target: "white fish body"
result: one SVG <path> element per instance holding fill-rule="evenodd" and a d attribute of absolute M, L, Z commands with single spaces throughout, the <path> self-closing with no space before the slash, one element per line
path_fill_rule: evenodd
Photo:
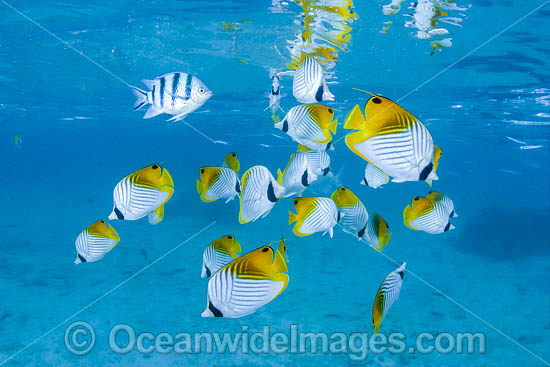
<path fill-rule="evenodd" d="M 317 202 L 317 206 L 313 212 L 308 217 L 304 219 L 301 225 L 296 229 L 302 233 L 312 233 L 323 232 L 324 236 L 327 232 L 332 239 L 333 235 L 333 228 L 344 215 L 340 213 L 336 205 L 332 199 L 323 197 L 319 197 Z"/>
<path fill-rule="evenodd" d="M 389 182 L 389 176 L 373 164 L 368 162 L 366 166 L 363 180 L 361 182 L 362 185 L 365 185 L 376 189 L 377 188 Z"/>
<path fill-rule="evenodd" d="M 203 312 L 202 317 L 208 317 L 217 316 L 216 312 L 220 312 L 224 318 L 239 318 L 253 313 L 276 297 L 283 289 L 284 283 L 266 279 L 262 280 L 244 279 L 236 277 L 231 273 L 231 269 L 224 267 L 214 274 L 208 283 L 207 296 L 207 309 Z"/>
<path fill-rule="evenodd" d="M 421 230 L 430 234 L 439 234 L 456 228 L 449 222 L 450 214 L 448 206 L 446 204 L 439 202 L 434 202 L 433 209 L 424 215 L 420 216 L 409 222 L 408 226 L 418 230 Z"/>
<path fill-rule="evenodd" d="M 118 235 L 110 225 L 106 224 L 104 220 L 95 223 L 80 233 L 76 238 L 75 245 L 77 253 L 77 257 L 74 263 L 77 264 L 87 262 L 94 262 L 103 258 L 107 252 L 109 252 L 119 241 Z M 99 233 L 94 233 L 93 228 L 99 225 L 107 226 L 108 230 L 113 232 L 113 239 Z"/>
<path fill-rule="evenodd" d="M 150 106 L 143 119 L 151 118 L 163 113 L 175 116 L 168 120 L 179 121 L 200 107 L 212 96 L 212 92 L 208 88 L 200 79 L 184 72 L 174 72 L 163 75 L 151 80 L 142 80 L 149 90 L 145 91 L 139 88 L 132 86 L 133 92 L 137 99 L 134 106 L 134 110 L 138 110 L 149 104 Z"/>
<path fill-rule="evenodd" d="M 400 267 L 388 274 L 380 286 L 376 295 L 373 310 L 373 325 L 375 328 L 375 333 L 377 333 L 382 322 L 388 313 L 392 305 L 396 302 L 399 297 L 402 285 L 406 263 L 405 261 Z"/>
<path fill-rule="evenodd" d="M 322 66 L 312 57 L 305 54 L 302 54 L 301 64 L 294 73 L 293 86 L 293 94 L 297 101 L 301 103 L 314 103 L 322 101 L 334 101 L 334 95 L 330 92 L 326 83 Z"/>
<path fill-rule="evenodd" d="M 201 279 L 216 273 L 220 269 L 235 259 L 231 256 L 217 251 L 211 246 L 208 246 L 205 250 L 203 254 L 203 262 L 201 274 Z"/>
<path fill-rule="evenodd" d="M 274 126 L 280 129 L 293 139 L 299 143 L 303 140 L 320 141 L 326 141 L 326 136 L 323 130 L 310 114 L 308 110 L 309 106 L 303 104 L 295 106 L 289 110 L 283 119 Z"/>
<path fill-rule="evenodd" d="M 317 180 L 317 175 L 313 173 L 312 169 L 310 168 L 308 160 L 305 153 L 297 152 L 290 157 L 290 160 L 283 174 L 279 171 L 278 183 L 282 185 L 284 189 L 284 197 L 287 197 L 295 195 L 301 196 L 302 194 L 308 186 Z"/>
<path fill-rule="evenodd" d="M 165 202 L 169 195 L 168 193 L 159 190 L 155 188 L 141 186 L 133 183 L 130 177 L 125 177 L 116 185 L 113 194 L 114 207 L 112 212 L 109 216 L 109 220 L 117 219 L 132 220 L 136 220 L 144 217 L 156 209 Z"/>
<path fill-rule="evenodd" d="M 220 173 L 218 178 L 214 184 L 210 187 L 204 195 L 207 200 L 226 199 L 226 203 L 233 200 L 237 196 L 240 194 L 240 181 L 235 171 L 229 168 L 225 167 L 220 167 Z"/>
<path fill-rule="evenodd" d="M 361 237 L 360 234 L 362 230 L 366 228 L 368 222 L 369 216 L 367 211 L 364 205 L 359 201 L 355 206 L 351 207 L 342 207 L 337 209 L 341 212 L 342 219 L 340 220 L 341 224 L 353 234 L 357 236 L 360 241 Z"/>
<path fill-rule="evenodd" d="M 311 150 L 303 153 L 308 159 L 309 166 L 315 175 L 320 176 L 327 176 L 330 172 L 330 155 L 326 151 L 322 150 L 317 151 L 315 150 Z"/>
<path fill-rule="evenodd" d="M 257 220 L 258 218 L 267 216 L 275 204 L 284 192 L 284 188 L 278 183 L 267 168 L 260 165 L 252 167 L 245 172 L 242 177 L 241 182 L 240 209 L 239 218 L 240 223 L 245 223 Z"/>
<path fill-rule="evenodd" d="M 448 213 L 450 218 L 458 217 L 458 214 L 455 212 L 454 203 L 449 197 L 443 194 L 433 191 L 429 191 L 427 197 L 435 201 L 435 202 L 439 202 L 443 207 L 445 207 Z"/>

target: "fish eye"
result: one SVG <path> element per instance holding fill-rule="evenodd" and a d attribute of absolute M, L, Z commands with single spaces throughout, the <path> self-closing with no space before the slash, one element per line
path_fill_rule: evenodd
<path fill-rule="evenodd" d="M 376 97 L 375 96 L 372 100 L 373 103 L 378 104 L 382 103 L 382 100 L 380 98 Z"/>
<path fill-rule="evenodd" d="M 332 114 L 333 113 L 333 109 L 332 108 L 328 108 L 328 112 Z"/>
<path fill-rule="evenodd" d="M 159 165 L 157 164 L 155 164 L 150 167 L 153 169 L 158 169 L 159 167 Z"/>
<path fill-rule="evenodd" d="M 199 88 L 198 92 L 199 90 L 199 94 L 200 92 L 201 94 L 205 93 L 205 90 L 203 88 Z"/>
<path fill-rule="evenodd" d="M 347 188 L 343 187 L 342 186 L 341 191 L 345 191 L 346 189 Z"/>
<path fill-rule="evenodd" d="M 428 193 L 428 194 L 432 194 L 433 192 L 431 189 Z"/>
<path fill-rule="evenodd" d="M 418 196 L 414 197 L 413 201 L 414 200 L 415 201 L 419 200 L 419 198 L 421 197 Z"/>
<path fill-rule="evenodd" d="M 236 153 L 232 153 L 232 156 L 235 157 L 236 157 Z"/>
<path fill-rule="evenodd" d="M 105 223 L 105 220 L 101 220 L 101 223 Z"/>
<path fill-rule="evenodd" d="M 262 252 L 267 252 L 270 250 L 268 249 L 270 248 L 266 247 L 262 249 Z"/>
<path fill-rule="evenodd" d="M 230 235 L 226 237 L 229 239 L 232 239 L 232 236 Z"/>
<path fill-rule="evenodd" d="M 294 201 L 294 204 L 297 204 L 298 202 L 298 201 L 296 198 Z"/>
<path fill-rule="evenodd" d="M 389 226 L 386 222 L 386 228 L 389 229 Z"/>
<path fill-rule="evenodd" d="M 202 167 L 200 170 L 201 175 L 202 173 L 203 175 L 205 171 Z"/>

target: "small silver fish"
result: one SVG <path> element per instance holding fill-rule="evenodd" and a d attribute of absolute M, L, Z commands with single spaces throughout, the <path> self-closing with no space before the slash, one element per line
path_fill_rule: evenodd
<path fill-rule="evenodd" d="M 134 105 L 134 111 L 139 110 L 148 104 L 151 105 L 144 116 L 144 119 L 151 118 L 163 113 L 175 115 L 167 121 L 179 121 L 203 105 L 213 94 L 203 82 L 195 76 L 182 72 L 173 72 L 158 77 L 152 80 L 142 80 L 149 90 L 148 92 L 131 85 L 133 92 L 137 99 Z"/>

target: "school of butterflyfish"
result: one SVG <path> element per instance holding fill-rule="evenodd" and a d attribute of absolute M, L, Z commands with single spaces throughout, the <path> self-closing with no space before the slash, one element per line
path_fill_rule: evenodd
<path fill-rule="evenodd" d="M 333 173 L 330 154 L 334 154 L 333 137 L 337 132 L 338 122 L 334 108 L 325 104 L 336 99 L 327 87 L 326 67 L 336 60 L 337 53 L 328 61 L 320 56 L 332 55 L 322 47 L 342 48 L 349 40 L 350 23 L 356 19 L 351 0 L 298 0 L 304 11 L 304 29 L 299 38 L 302 42 L 291 47 L 293 76 L 292 91 L 297 102 L 280 120 L 276 113 L 283 110 L 280 103 L 282 85 L 278 74 L 271 70 L 272 88 L 269 108 L 276 127 L 298 145 L 288 159 L 284 169 L 279 168 L 274 176 L 268 167 L 261 164 L 252 165 L 240 175 L 240 162 L 237 152 L 229 152 L 222 160 L 197 168 L 196 189 L 200 200 L 210 205 L 220 199 L 227 205 L 238 196 L 238 223 L 246 224 L 268 216 L 275 205 L 287 201 L 289 210 L 288 222 L 297 237 L 316 235 L 334 237 L 336 227 L 379 252 L 385 249 L 392 235 L 388 222 L 377 212 L 370 213 L 363 201 Z M 421 120 L 397 103 L 382 95 L 366 92 L 370 95 L 362 104 L 356 105 L 348 112 L 342 125 L 344 130 L 353 130 L 345 136 L 345 142 L 350 151 L 361 158 L 363 163 L 355 164 L 354 174 L 361 185 L 375 189 L 394 182 L 424 181 L 430 185 L 438 179 L 437 171 L 442 150 L 434 144 L 433 137 Z M 202 317 L 239 318 L 253 313 L 273 300 L 285 290 L 289 281 L 285 239 L 263 246 L 244 254 L 240 243 L 233 234 L 226 234 L 209 243 L 203 251 L 201 277 L 208 278 L 206 302 Z M 132 221 L 147 217 L 150 224 L 155 225 L 163 221 L 166 204 L 174 194 L 174 182 L 168 169 L 157 163 L 138 170 L 121 179 L 114 187 L 112 212 L 107 219 Z M 173 72 L 144 82 L 149 91 L 131 87 L 137 98 L 134 111 L 149 105 L 145 118 L 165 114 L 172 115 L 171 121 L 179 121 L 200 107 L 211 97 L 212 93 L 200 79 L 185 72 Z M 440 234 L 455 228 L 449 221 L 457 216 L 452 199 L 440 192 L 430 191 L 425 197 L 415 196 L 402 212 L 405 227 L 430 234 Z M 97 262 L 118 244 L 120 237 L 112 225 L 102 218 L 84 229 L 76 239 L 76 264 Z M 376 333 L 401 292 L 406 263 L 404 263 L 385 277 L 376 293 L 372 313 L 372 324 Z M 332 179 L 338 186 L 329 196 L 320 195 L 310 187 L 314 184 L 320 185 L 325 178 Z M 398 9 L 401 1 L 394 2 L 387 9 Z"/>

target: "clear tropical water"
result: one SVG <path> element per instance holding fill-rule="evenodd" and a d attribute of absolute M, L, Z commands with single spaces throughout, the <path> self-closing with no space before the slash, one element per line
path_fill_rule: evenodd
<path fill-rule="evenodd" d="M 265 94 L 270 90 L 269 68 L 283 69 L 291 61 L 288 46 L 302 30 L 303 9 L 295 3 L 260 1 L 185 1 L 168 3 L 156 1 L 24 2 L 0 3 L 0 148 L 5 166 L 1 185 L 0 362 L 8 366 L 282 365 L 455 366 L 543 366 L 550 360 L 549 238 L 550 44 L 548 3 L 508 29 L 507 28 L 544 2 L 457 0 L 458 10 L 447 10 L 454 24 L 438 21 L 450 33 L 421 40 L 410 22 L 416 12 L 404 1 L 398 13 L 385 16 L 381 1 L 355 1 L 356 19 L 350 23 L 351 40 L 345 44 L 331 70 L 330 86 L 340 122 L 354 105 L 364 103 L 366 95 L 351 88 L 362 88 L 394 99 L 422 120 L 444 153 L 433 188 L 450 196 L 460 217 L 452 221 L 457 229 L 437 236 L 410 230 L 403 225 L 402 212 L 413 196 L 426 194 L 429 188 L 423 181 L 387 185 L 378 191 L 359 185 L 365 164 L 340 141 L 331 154 L 333 171 L 341 173 L 341 181 L 358 195 L 371 213 L 378 212 L 389 222 L 393 235 L 382 255 L 337 229 L 333 239 L 317 234 L 302 238 L 295 237 L 287 223 L 291 200 L 280 200 L 268 217 L 245 225 L 238 224 L 238 201 L 203 203 L 194 188 L 200 166 L 219 164 L 227 152 L 238 151 L 243 170 L 260 163 L 275 173 L 296 149 L 295 143 L 273 128 Z M 245 325 L 254 332 L 269 324 L 272 332 L 288 332 L 292 323 L 309 332 L 371 332 L 371 306 L 381 280 L 397 266 L 391 260 L 408 262 L 407 268 L 470 311 L 464 310 L 415 277 L 406 273 L 401 294 L 381 326 L 384 332 L 402 332 L 410 345 L 421 332 L 483 332 L 487 338 L 484 354 L 371 354 L 363 362 L 353 362 L 347 354 L 238 353 L 164 354 L 116 354 L 108 347 L 108 335 L 114 324 L 129 324 L 138 332 L 239 332 Z M 250 316 L 239 319 L 200 318 L 205 305 L 207 282 L 199 277 L 203 250 L 208 243 L 229 232 L 237 236 L 245 253 L 285 236 L 288 249 L 290 285 L 279 297 Z M 175 180 L 175 195 L 166 205 L 165 221 L 153 227 L 146 220 L 113 222 L 122 241 L 99 262 L 74 266 L 74 239 L 87 225 L 111 213 L 113 187 L 123 176 L 154 162 L 163 162 Z M 207 84 L 215 96 L 184 120 L 211 140 L 182 123 L 165 123 L 166 115 L 144 121 L 142 111 L 132 113 L 133 96 L 124 82 L 132 84 L 176 70 L 191 72 Z M 79 319 L 93 326 L 97 335 L 96 347 L 84 357 L 69 353 L 63 340 L 66 327 Z M 118 80 L 13 10 L 12 6 L 117 76 Z M 285 111 L 297 103 L 292 96 L 292 78 L 282 78 Z M 329 194 L 337 187 L 325 180 L 310 187 L 316 193 Z M 451 37 L 452 46 L 442 48 L 429 43 Z M 335 141 L 346 134 L 340 125 Z"/>

